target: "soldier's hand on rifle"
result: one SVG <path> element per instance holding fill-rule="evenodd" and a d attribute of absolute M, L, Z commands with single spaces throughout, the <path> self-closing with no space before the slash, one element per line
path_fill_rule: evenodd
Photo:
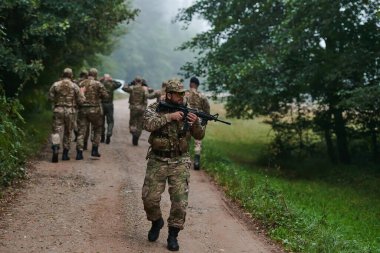
<path fill-rule="evenodd" d="M 174 121 L 181 121 L 183 118 L 184 113 L 180 111 L 175 112 L 170 114 L 170 119 Z"/>
<path fill-rule="evenodd" d="M 187 116 L 187 118 L 188 122 L 192 125 L 194 123 L 198 120 L 198 116 L 196 114 L 189 112 Z"/>

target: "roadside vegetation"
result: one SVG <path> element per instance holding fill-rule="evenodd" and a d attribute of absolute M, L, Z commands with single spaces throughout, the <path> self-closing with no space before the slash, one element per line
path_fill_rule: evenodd
<path fill-rule="evenodd" d="M 203 168 L 214 177 L 232 199 L 245 209 L 266 228 L 270 237 L 280 242 L 288 250 L 300 252 L 380 252 L 379 223 L 380 197 L 380 171 L 372 164 L 334 165 L 326 157 L 288 159 L 284 161 L 272 161 L 271 145 L 274 135 L 269 125 L 264 123 L 266 118 L 257 118 L 253 120 L 244 120 L 232 119 L 232 125 L 228 126 L 215 123 L 209 123 L 202 153 Z M 222 104 L 215 104 L 211 107 L 213 112 L 223 113 Z"/>

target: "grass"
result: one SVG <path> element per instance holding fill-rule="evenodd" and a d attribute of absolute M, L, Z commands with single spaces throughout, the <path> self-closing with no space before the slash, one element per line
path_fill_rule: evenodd
<path fill-rule="evenodd" d="M 207 133 L 204 143 L 203 155 L 204 167 L 226 190 L 228 195 L 239 203 L 248 211 L 265 225 L 270 236 L 283 244 L 286 249 L 301 252 L 380 252 L 380 181 L 379 170 L 373 167 L 343 166 L 333 166 L 323 159 L 299 161 L 288 161 L 285 167 L 269 168 L 270 163 L 266 162 L 266 147 L 270 140 L 271 134 L 269 127 L 259 119 L 251 120 L 239 120 L 233 119 L 231 126 L 210 122 L 207 128 Z M 215 103 L 212 107 L 212 112 L 218 112 L 223 115 L 222 105 Z"/>

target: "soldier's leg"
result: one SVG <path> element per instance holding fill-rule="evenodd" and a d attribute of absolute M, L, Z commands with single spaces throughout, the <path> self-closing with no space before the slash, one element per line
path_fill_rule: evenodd
<path fill-rule="evenodd" d="M 51 138 L 53 154 L 52 158 L 52 162 L 54 163 L 58 162 L 58 151 L 60 147 L 60 133 L 62 132 L 63 124 L 64 124 L 63 117 L 63 113 L 54 112 L 53 116 L 52 131 Z"/>
<path fill-rule="evenodd" d="M 107 118 L 107 136 L 112 136 L 114 124 L 114 108 L 113 104 L 109 104 L 108 107 L 106 118 Z"/>
<path fill-rule="evenodd" d="M 101 133 L 101 137 L 100 142 L 102 142 L 102 144 L 105 140 L 105 136 L 106 128 L 105 124 L 106 120 L 106 114 L 107 108 L 106 104 L 102 104 L 103 114 L 102 118 Z"/>
<path fill-rule="evenodd" d="M 73 113 L 65 113 L 65 115 L 64 122 L 65 122 L 63 138 L 63 147 L 62 160 L 70 160 L 70 158 L 68 154 L 70 149 L 71 143 L 71 135 L 73 130 L 72 127 L 73 127 L 74 115 Z"/>
<path fill-rule="evenodd" d="M 170 173 L 168 177 L 169 192 L 170 196 L 171 204 L 170 215 L 168 219 L 168 226 L 177 228 L 182 230 L 185 221 L 186 213 L 186 209 L 188 205 L 189 184 L 190 178 L 190 169 L 191 163 L 187 162 L 186 163 L 174 164 L 170 164 L 171 168 L 169 169 Z"/>
<path fill-rule="evenodd" d="M 93 136 L 92 146 L 91 157 L 94 158 L 98 158 L 101 156 L 99 152 L 99 143 L 100 145 L 102 127 L 103 117 L 102 111 L 93 111 L 89 116 L 91 122 L 91 126 L 93 131 L 94 137 Z"/>
<path fill-rule="evenodd" d="M 160 206 L 161 196 L 165 189 L 168 167 L 167 163 L 159 161 L 153 159 L 149 159 L 147 166 L 146 173 L 142 190 L 142 198 L 145 212 L 149 221 L 155 221 L 162 218 L 162 214 Z"/>
<path fill-rule="evenodd" d="M 135 132 L 138 137 L 138 139 L 141 135 L 143 128 L 143 123 L 144 119 L 143 116 L 144 112 L 142 111 L 141 111 L 137 114 L 136 121 L 136 132 Z"/>
<path fill-rule="evenodd" d="M 195 152 L 194 161 L 194 168 L 195 170 L 199 170 L 200 168 L 200 158 L 202 146 L 202 141 L 200 140 L 195 140 L 194 138 L 194 154 Z"/>
<path fill-rule="evenodd" d="M 170 174 L 168 177 L 169 192 L 171 201 L 170 215 L 168 219 L 168 231 L 167 248 L 172 251 L 178 251 L 179 249 L 178 241 L 177 239 L 179 231 L 183 229 L 184 224 L 186 216 L 186 209 L 188 205 L 189 183 L 190 179 L 190 175 L 189 171 L 190 167 L 190 163 L 182 163 L 178 164 L 171 164 Z"/>
<path fill-rule="evenodd" d="M 78 126 L 78 133 L 77 144 L 76 146 L 77 150 L 83 150 L 84 148 L 84 143 L 86 140 L 86 135 L 88 131 L 87 130 L 89 126 L 89 122 L 86 115 L 84 111 L 80 111 L 78 114 L 77 124 Z"/>

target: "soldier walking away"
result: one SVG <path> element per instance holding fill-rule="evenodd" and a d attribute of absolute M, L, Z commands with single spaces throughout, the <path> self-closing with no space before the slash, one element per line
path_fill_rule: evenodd
<path fill-rule="evenodd" d="M 170 215 L 167 221 L 169 233 L 167 240 L 167 248 L 171 251 L 178 251 L 179 247 L 177 238 L 179 231 L 183 229 L 186 215 L 186 209 L 188 204 L 189 184 L 191 161 L 189 153 L 189 143 L 192 136 L 196 139 L 203 139 L 205 131 L 197 115 L 190 112 L 184 120 L 184 113 L 180 111 L 171 111 L 167 109 L 160 108 L 159 103 L 157 102 L 148 107 L 144 115 L 144 130 L 151 132 L 149 139 L 150 146 L 149 151 L 147 156 L 148 160 L 145 178 L 142 190 L 142 198 L 147 219 L 153 223 L 148 234 L 148 240 L 152 242 L 157 240 L 164 223 L 160 206 L 161 194 L 165 191 L 166 181 L 168 181 L 169 191 L 171 203 Z M 166 88 L 166 93 L 165 102 L 177 105 L 184 104 L 185 89 L 179 80 L 174 79 L 168 81 Z M 185 119 L 190 127 L 184 129 Z"/>
<path fill-rule="evenodd" d="M 198 78 L 194 77 L 193 76 L 190 80 L 190 85 L 189 83 L 190 88 L 187 99 L 188 99 L 188 103 L 191 108 L 196 109 L 200 111 L 202 111 L 208 114 L 210 113 L 210 106 L 207 98 L 205 95 L 198 91 L 198 88 L 200 84 Z M 200 161 L 202 146 L 202 142 L 203 141 L 194 139 L 194 169 L 199 171 L 200 167 Z"/>
<path fill-rule="evenodd" d="M 80 83 L 80 88 L 83 93 L 85 97 L 85 102 L 79 107 L 78 118 L 78 125 L 79 131 L 77 143 L 77 153 L 76 160 L 83 160 L 83 156 L 84 138 L 86 132 L 89 124 L 91 123 L 92 130 L 94 133 L 92 144 L 91 158 L 96 159 L 100 158 L 99 147 L 101 135 L 102 119 L 103 114 L 101 104 L 102 99 L 108 99 L 108 94 L 103 84 L 96 80 L 98 71 L 94 68 L 90 68 L 88 78 Z"/>
<path fill-rule="evenodd" d="M 62 79 L 54 83 L 51 87 L 49 91 L 49 98 L 53 103 L 53 122 L 51 138 L 52 143 L 52 147 L 53 153 L 52 160 L 53 164 L 58 162 L 58 154 L 60 146 L 61 139 L 60 138 L 60 134 L 64 129 L 63 136 L 63 147 L 62 160 L 70 160 L 69 153 L 71 141 L 71 134 L 73 130 L 76 111 L 77 106 L 83 103 L 85 99 L 79 88 L 75 83 L 71 81 L 73 74 L 72 70 L 69 68 L 65 68 L 63 72 Z"/>
<path fill-rule="evenodd" d="M 79 85 L 83 80 L 87 79 L 88 75 L 88 71 L 83 69 L 80 73 L 78 79 L 73 81 L 75 83 L 79 86 Z M 77 140 L 78 134 L 77 115 L 78 117 L 78 108 L 76 108 L 76 112 L 74 118 L 74 125 L 73 129 L 75 138 L 74 137 L 74 142 L 78 141 Z"/>
<path fill-rule="evenodd" d="M 143 129 L 143 115 L 145 110 L 147 106 L 147 101 L 149 96 L 148 91 L 148 87 L 143 84 L 143 79 L 138 76 L 128 85 L 124 85 L 122 90 L 130 94 L 129 100 L 130 114 L 129 129 L 132 136 L 132 142 L 134 146 L 138 146 L 138 141 Z"/>
<path fill-rule="evenodd" d="M 114 107 L 113 103 L 114 95 L 114 90 L 118 89 L 122 84 L 119 82 L 112 80 L 112 77 L 108 74 L 104 74 L 104 77 L 100 80 L 101 82 L 104 86 L 107 91 L 108 95 L 109 95 L 107 99 L 103 99 L 102 101 L 103 115 L 102 132 L 101 137 L 101 142 L 105 141 L 106 145 L 110 143 L 114 124 Z M 105 124 L 107 121 L 107 132 Z"/>

